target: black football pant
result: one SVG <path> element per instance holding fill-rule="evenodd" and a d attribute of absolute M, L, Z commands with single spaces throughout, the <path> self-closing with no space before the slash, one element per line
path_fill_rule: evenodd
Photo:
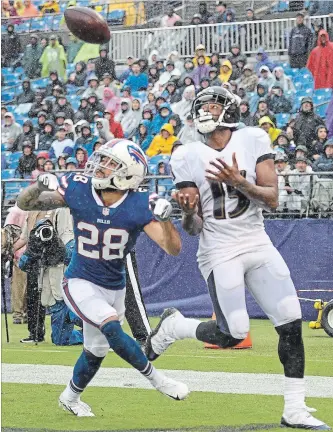
<path fill-rule="evenodd" d="M 38 318 L 38 327 L 37 336 L 39 340 L 43 339 L 45 335 L 45 308 L 41 305 L 40 298 L 40 294 L 38 291 L 38 282 L 39 268 L 37 272 L 32 270 L 27 273 L 27 314 L 28 328 L 31 337 L 35 338 L 36 335 L 37 321 Z M 39 318 L 38 315 L 38 304 L 39 306 Z"/>
<path fill-rule="evenodd" d="M 136 259 L 134 250 L 126 255 L 126 281 L 127 279 L 126 290 L 125 305 L 126 309 L 125 316 L 130 327 L 134 338 L 140 342 L 144 342 L 151 330 L 149 321 L 143 299 L 140 286 Z"/>

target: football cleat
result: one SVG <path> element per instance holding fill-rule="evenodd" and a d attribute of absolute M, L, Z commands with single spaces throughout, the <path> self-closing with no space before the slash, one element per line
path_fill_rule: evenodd
<path fill-rule="evenodd" d="M 177 340 L 174 336 L 174 332 L 173 330 L 175 321 L 184 317 L 177 309 L 173 308 L 169 308 L 164 311 L 162 315 L 160 321 L 155 329 L 150 334 L 147 339 L 145 350 L 146 355 L 149 360 L 152 361 L 156 360 L 169 346 Z"/>
<path fill-rule="evenodd" d="M 284 427 L 313 430 L 332 430 L 328 425 L 312 416 L 306 409 L 299 411 L 294 413 L 290 415 L 283 414 L 281 421 L 281 426 Z"/>
<path fill-rule="evenodd" d="M 96 416 L 92 413 L 90 406 L 83 402 L 82 402 L 79 397 L 77 400 L 69 400 L 65 397 L 64 392 L 60 395 L 59 400 L 59 406 L 64 410 L 69 412 L 79 417 L 92 417 Z"/>
<path fill-rule="evenodd" d="M 161 393 L 175 400 L 184 400 L 188 395 L 190 393 L 188 388 L 187 385 L 181 382 L 176 381 L 170 378 L 164 376 L 161 381 L 160 383 L 153 383 L 152 381 L 152 385 Z"/>

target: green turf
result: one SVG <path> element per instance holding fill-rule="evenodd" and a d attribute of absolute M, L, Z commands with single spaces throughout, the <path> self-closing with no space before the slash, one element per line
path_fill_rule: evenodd
<path fill-rule="evenodd" d="M 267 424 L 276 424 L 280 419 L 283 401 L 282 397 L 274 396 L 231 395 L 193 392 L 186 401 L 179 402 L 173 401 L 154 391 L 133 389 L 98 388 L 91 387 L 86 390 L 84 400 L 91 405 L 96 416 L 95 418 L 77 418 L 59 409 L 57 405 L 57 399 L 63 387 L 52 385 L 33 385 L 3 384 L 2 395 L 2 427 L 47 428 L 61 430 L 124 430 L 168 428 L 181 430 L 191 427 L 207 426 L 216 427 L 226 425 Z M 329 423 L 333 424 L 332 399 L 308 399 L 308 405 L 318 407 L 318 416 Z"/>
<path fill-rule="evenodd" d="M 215 371 L 261 373 L 281 373 L 282 369 L 277 356 L 277 335 L 268 320 L 251 320 L 251 334 L 254 346 L 252 350 L 211 350 L 203 349 L 203 344 L 197 341 L 181 341 L 176 343 L 159 359 L 155 363 L 159 368 L 168 369 L 186 369 L 200 371 Z M 20 338 L 27 336 L 26 325 L 12 325 L 11 317 L 9 317 L 11 343 L 7 344 L 5 340 L 4 325 L 2 325 L 2 363 L 48 364 L 73 365 L 82 349 L 81 347 L 58 347 L 51 344 L 49 334 L 49 319 L 47 319 L 47 341 L 36 346 L 32 345 L 24 345 L 19 342 Z M 333 356 L 333 343 L 323 330 L 310 330 L 305 322 L 303 328 L 306 357 L 306 374 L 311 375 L 333 376 L 332 360 Z M 127 367 L 127 364 L 114 354 L 109 354 L 103 363 L 103 367 Z M 152 326 L 156 325 L 158 319 L 152 318 Z M 129 326 L 125 325 L 125 329 L 127 332 Z"/>

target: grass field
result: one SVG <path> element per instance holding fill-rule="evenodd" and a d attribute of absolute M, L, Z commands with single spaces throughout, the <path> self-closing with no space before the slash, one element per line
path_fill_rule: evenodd
<path fill-rule="evenodd" d="M 182 402 L 172 401 L 155 391 L 140 388 L 88 387 L 82 399 L 91 405 L 96 418 L 76 418 L 60 410 L 57 404 L 57 399 L 64 386 L 45 384 L 36 375 L 36 384 L 2 383 L 2 426 L 4 431 L 20 430 L 25 432 L 30 430 L 47 431 L 55 430 L 68 431 L 82 430 L 86 431 L 163 430 L 219 431 L 250 430 L 264 429 L 272 431 L 277 430 L 283 407 L 283 397 L 260 394 L 230 394 L 201 391 L 193 391 L 187 400 Z M 200 342 L 186 341 L 176 343 L 154 364 L 161 369 L 192 371 L 205 372 L 228 372 L 258 374 L 281 374 L 282 370 L 276 354 L 277 336 L 268 321 L 251 320 L 251 333 L 254 345 L 253 350 L 205 350 Z M 16 365 L 31 364 L 31 371 L 37 370 L 33 365 L 55 365 L 49 369 L 57 376 L 58 365 L 73 366 L 82 348 L 78 347 L 57 347 L 52 345 L 49 339 L 37 346 L 27 346 L 19 343 L 19 339 L 28 335 L 25 326 L 10 326 L 11 344 L 5 343 L 4 325 L 2 325 L 2 363 Z M 333 341 L 322 330 L 312 331 L 304 323 L 304 339 L 307 355 L 306 360 L 306 374 L 318 377 L 333 377 Z M 317 416 L 333 426 L 333 398 L 318 397 L 306 399 L 308 404 L 318 409 Z M 112 368 L 127 368 L 127 364 L 117 357 L 114 353 L 110 353 L 102 364 L 112 375 Z M 156 319 L 152 319 L 152 325 L 156 324 Z M 332 381 L 327 378 L 330 386 Z"/>

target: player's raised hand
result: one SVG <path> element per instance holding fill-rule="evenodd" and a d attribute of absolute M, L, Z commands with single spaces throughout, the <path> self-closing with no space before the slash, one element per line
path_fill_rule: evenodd
<path fill-rule="evenodd" d="M 206 179 L 217 182 L 222 182 L 228 185 L 235 187 L 241 183 L 244 179 L 240 173 L 237 162 L 235 153 L 232 154 L 232 164 L 230 167 L 225 161 L 217 157 L 215 161 L 210 161 L 211 166 L 217 169 L 217 170 L 206 169 Z"/>
<path fill-rule="evenodd" d="M 155 217 L 158 221 L 163 222 L 167 222 L 170 218 L 172 211 L 172 206 L 170 202 L 165 199 L 161 198 L 158 198 L 158 199 L 150 201 L 150 206 Z"/>
<path fill-rule="evenodd" d="M 172 198 L 176 200 L 181 208 L 181 209 L 185 214 L 190 215 L 197 213 L 198 211 L 199 195 L 195 195 L 194 199 L 192 201 L 190 198 L 189 194 L 185 194 L 178 192 L 180 191 L 176 191 L 172 193 Z"/>
<path fill-rule="evenodd" d="M 46 173 L 38 176 L 37 185 L 38 183 L 38 189 L 42 191 L 54 191 L 58 189 L 59 185 L 58 179 L 57 178 L 54 174 L 50 173 Z"/>

